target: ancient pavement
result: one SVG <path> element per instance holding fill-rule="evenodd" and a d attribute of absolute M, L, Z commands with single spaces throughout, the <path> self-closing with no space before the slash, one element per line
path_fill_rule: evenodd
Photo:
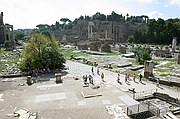
<path fill-rule="evenodd" d="M 116 82 L 117 74 L 106 70 L 100 69 L 100 73 L 105 73 L 105 79 L 106 83 L 102 82 L 100 77 L 96 73 L 96 68 L 93 69 L 95 73 L 93 76 L 95 84 L 101 87 L 98 89 L 91 89 L 92 86 L 88 87 L 83 87 L 82 76 L 84 74 L 91 74 L 91 67 L 77 62 L 67 61 L 66 66 L 70 69 L 68 70 L 69 74 L 64 76 L 63 77 L 63 84 L 55 84 L 55 78 L 50 78 L 49 81 L 42 82 L 36 83 L 31 86 L 19 86 L 19 84 L 26 82 L 26 76 L 19 79 L 13 78 L 12 82 L 8 82 L 0 83 L 0 85 L 5 86 L 11 86 L 11 88 L 3 91 L 0 96 L 0 117 L 3 119 L 13 119 L 13 117 L 7 117 L 7 114 L 10 114 L 20 109 L 24 108 L 29 110 L 32 112 L 38 112 L 38 119 L 62 119 L 60 118 L 67 119 L 98 119 L 96 118 L 105 119 L 114 119 L 114 116 L 111 116 L 107 113 L 106 108 L 107 105 L 112 105 L 116 104 L 121 105 L 125 112 L 128 105 L 138 103 L 132 100 L 132 93 L 127 92 L 128 88 L 134 88 L 138 92 L 140 91 L 155 90 L 156 88 L 155 84 L 144 82 L 146 84 L 136 83 L 130 80 L 130 85 L 127 85 L 124 81 L 124 75 L 121 75 L 122 86 Z M 162 91 L 176 97 L 180 98 L 180 93 L 176 90 L 163 87 L 163 90 L 158 88 L 158 90 Z M 99 96 L 90 98 L 83 98 L 81 93 L 88 94 L 100 94 L 103 96 Z M 81 80 L 74 80 L 73 76 L 74 77 L 79 77 Z M 127 97 L 129 101 L 125 100 Z"/>
<path fill-rule="evenodd" d="M 139 79 L 138 75 L 137 77 L 136 75 L 136 80 L 138 83 L 134 83 L 133 81 L 130 81 L 130 85 L 127 85 L 125 82 L 125 76 L 121 74 L 120 73 L 120 77 L 122 84 L 123 85 L 118 84 L 116 80 L 117 80 L 118 73 L 111 72 L 103 69 L 100 69 L 100 73 L 102 73 L 102 71 L 105 75 L 105 81 L 108 82 L 104 84 L 108 87 L 109 86 L 111 86 L 116 87 L 123 91 L 124 90 L 126 90 L 130 88 L 135 88 L 136 92 L 146 91 L 151 90 L 156 90 L 168 94 L 173 97 L 179 98 L 180 100 L 180 89 L 175 89 L 168 87 L 157 88 L 155 82 L 154 84 L 148 81 L 148 82 L 139 83 Z M 82 77 L 83 74 L 92 74 L 91 71 L 92 66 L 85 65 L 77 62 L 67 61 L 67 65 L 66 65 L 69 69 L 69 74 L 70 72 L 71 76 L 80 77 Z M 98 68 L 94 67 L 94 74 L 93 76 L 95 81 L 101 81 L 100 75 L 99 77 L 96 72 Z M 132 80 L 132 77 L 131 78 Z"/>

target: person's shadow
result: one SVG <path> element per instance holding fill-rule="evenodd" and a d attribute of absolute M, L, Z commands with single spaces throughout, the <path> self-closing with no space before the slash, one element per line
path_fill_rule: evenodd
<path fill-rule="evenodd" d="M 141 84 L 146 85 L 146 84 L 141 81 L 140 82 Z"/>
<path fill-rule="evenodd" d="M 162 90 L 164 90 L 164 88 L 159 86 L 156 86 Z"/>

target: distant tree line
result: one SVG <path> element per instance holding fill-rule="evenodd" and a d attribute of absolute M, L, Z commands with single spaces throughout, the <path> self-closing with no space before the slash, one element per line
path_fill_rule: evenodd
<path fill-rule="evenodd" d="M 49 30 L 51 31 L 62 30 L 66 30 L 70 29 L 74 26 L 76 25 L 79 20 L 91 20 L 108 21 L 125 22 L 141 23 L 145 23 L 148 18 L 149 17 L 145 15 L 139 16 L 129 16 L 128 12 L 126 15 L 126 16 L 121 15 L 123 14 L 118 14 L 113 11 L 112 12 L 110 15 L 100 14 L 102 13 L 98 12 L 91 16 L 86 15 L 84 16 L 81 15 L 78 19 L 77 17 L 74 21 L 72 21 L 67 18 L 62 18 L 58 21 L 54 22 L 56 23 L 51 25 L 45 24 L 40 24 L 36 26 L 40 31 L 45 31 Z"/>
<path fill-rule="evenodd" d="M 133 35 L 129 36 L 128 40 L 129 42 L 138 43 L 158 44 L 171 44 L 172 42 L 173 37 L 177 37 L 177 42 L 180 43 L 180 19 L 177 18 L 173 19 L 164 20 L 160 18 L 157 20 L 153 19 L 149 19 L 145 27 L 136 31 L 135 31 Z"/>

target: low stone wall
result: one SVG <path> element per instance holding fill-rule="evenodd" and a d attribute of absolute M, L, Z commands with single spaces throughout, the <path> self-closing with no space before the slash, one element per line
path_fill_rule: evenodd
<path fill-rule="evenodd" d="M 169 96 L 169 95 L 157 92 L 156 92 L 152 95 L 154 95 L 154 97 L 164 100 L 168 102 L 175 103 L 179 105 L 180 105 L 180 99 Z"/>
<path fill-rule="evenodd" d="M 5 78 L 9 78 L 20 77 L 23 75 L 21 74 L 11 74 L 7 75 L 0 75 L 0 77 Z"/>
<path fill-rule="evenodd" d="M 159 83 L 164 85 L 171 86 L 180 87 L 180 82 L 176 82 L 164 80 L 160 80 Z M 157 82 L 156 78 L 149 78 L 149 81 L 156 82 Z"/>

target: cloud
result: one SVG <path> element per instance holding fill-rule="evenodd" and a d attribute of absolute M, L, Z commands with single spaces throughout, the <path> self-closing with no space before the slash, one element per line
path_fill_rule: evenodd
<path fill-rule="evenodd" d="M 180 0 L 169 0 L 170 4 L 173 5 L 178 5 L 176 6 L 180 7 Z"/>
<path fill-rule="evenodd" d="M 153 19 L 152 18 L 156 19 L 165 17 L 164 16 L 163 13 L 161 13 L 157 11 L 153 11 L 149 13 L 146 14 L 150 17 L 149 18 Z"/>
<path fill-rule="evenodd" d="M 142 15 L 142 13 L 148 13 L 149 10 L 154 11 L 147 14 L 151 17 L 154 18 L 163 17 L 162 13 L 157 12 L 158 10 L 163 11 L 164 15 L 169 16 L 169 13 L 166 13 L 162 10 L 165 5 L 166 4 L 170 6 L 173 5 L 178 5 L 180 6 L 179 2 L 180 0 L 113 0 L 113 2 L 110 0 L 74 0 L 70 1 L 64 0 L 0 0 L 0 11 L 4 12 L 4 22 L 7 23 L 14 25 L 15 29 L 18 28 L 34 28 L 36 25 L 41 24 L 49 24 L 49 25 L 53 24 L 61 18 L 68 18 L 72 20 L 73 22 L 73 20 L 81 15 L 88 15 L 90 16 L 98 12 L 102 13 L 106 15 L 109 14 L 113 11 L 117 12 L 115 13 L 126 15 L 127 13 L 130 15 Z M 177 9 L 174 13 L 170 13 L 170 15 L 175 14 L 174 16 L 179 16 L 178 10 Z M 172 11 L 172 8 L 170 7 Z"/>
<path fill-rule="evenodd" d="M 152 3 L 156 0 L 137 0 L 138 2 L 146 4 L 151 3 Z"/>

